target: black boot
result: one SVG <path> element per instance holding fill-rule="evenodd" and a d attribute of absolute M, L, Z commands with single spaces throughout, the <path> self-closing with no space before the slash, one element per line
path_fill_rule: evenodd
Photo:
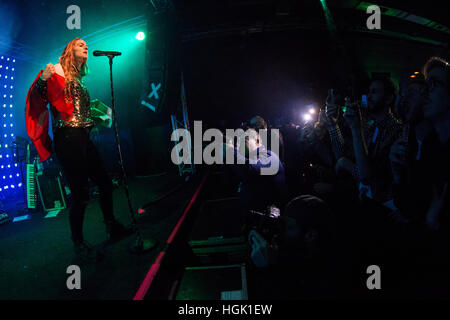
<path fill-rule="evenodd" d="M 113 221 L 106 221 L 106 225 L 108 236 L 108 240 L 107 242 L 111 243 L 119 241 L 134 233 L 134 231 L 130 228 L 128 228 L 124 226 L 117 221 L 115 220 L 111 220 Z"/>

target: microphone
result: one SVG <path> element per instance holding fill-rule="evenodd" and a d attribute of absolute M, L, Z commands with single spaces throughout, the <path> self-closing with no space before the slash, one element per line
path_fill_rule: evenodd
<path fill-rule="evenodd" d="M 93 51 L 93 55 L 96 56 L 120 56 L 122 54 L 121 52 L 113 51 Z"/>

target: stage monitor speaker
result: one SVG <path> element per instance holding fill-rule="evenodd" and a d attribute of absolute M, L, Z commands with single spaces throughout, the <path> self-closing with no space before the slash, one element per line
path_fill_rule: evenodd
<path fill-rule="evenodd" d="M 189 267 L 185 268 L 184 273 L 177 291 L 176 300 L 248 300 L 248 295 L 246 273 L 246 269 L 245 264 L 236 264 L 234 265 L 211 266 L 205 267 Z"/>
<path fill-rule="evenodd" d="M 62 188 L 61 181 L 59 176 L 55 174 L 49 175 L 42 173 L 46 171 L 36 172 L 36 180 L 37 184 L 42 205 L 45 212 L 56 210 L 61 210 L 66 208 L 65 194 Z"/>
<path fill-rule="evenodd" d="M 200 211 L 189 237 L 189 244 L 193 252 L 200 262 L 204 264 L 214 264 L 241 263 L 247 261 L 250 249 L 241 229 L 243 220 L 240 212 L 238 200 L 236 198 L 224 199 L 226 200 L 206 202 Z"/>

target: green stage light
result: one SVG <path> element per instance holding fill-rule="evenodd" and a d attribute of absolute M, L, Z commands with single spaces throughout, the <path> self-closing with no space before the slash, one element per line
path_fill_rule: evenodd
<path fill-rule="evenodd" d="M 142 40 L 146 37 L 145 36 L 144 32 L 138 32 L 136 36 L 136 39 L 141 41 Z"/>

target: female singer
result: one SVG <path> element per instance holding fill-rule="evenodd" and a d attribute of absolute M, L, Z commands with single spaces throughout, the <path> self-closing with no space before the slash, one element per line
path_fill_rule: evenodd
<path fill-rule="evenodd" d="M 37 150 L 41 161 L 45 161 L 52 153 L 52 142 L 48 134 L 49 118 L 47 106 L 49 102 L 52 115 L 52 123 L 55 153 L 62 167 L 73 196 L 72 204 L 69 215 L 70 224 L 75 251 L 79 255 L 91 258 L 96 256 L 96 252 L 84 241 L 82 229 L 85 210 L 89 199 L 89 177 L 99 186 L 100 204 L 110 241 L 115 241 L 129 234 L 129 230 L 115 220 L 113 213 L 112 183 L 97 149 L 89 137 L 90 130 L 94 127 L 95 123 L 90 117 L 90 97 L 87 89 L 82 79 L 87 73 L 87 60 L 88 48 L 84 40 L 77 38 L 68 43 L 63 51 L 57 65 L 48 64 L 39 74 L 29 90 L 26 101 L 25 113 L 27 132 Z"/>

